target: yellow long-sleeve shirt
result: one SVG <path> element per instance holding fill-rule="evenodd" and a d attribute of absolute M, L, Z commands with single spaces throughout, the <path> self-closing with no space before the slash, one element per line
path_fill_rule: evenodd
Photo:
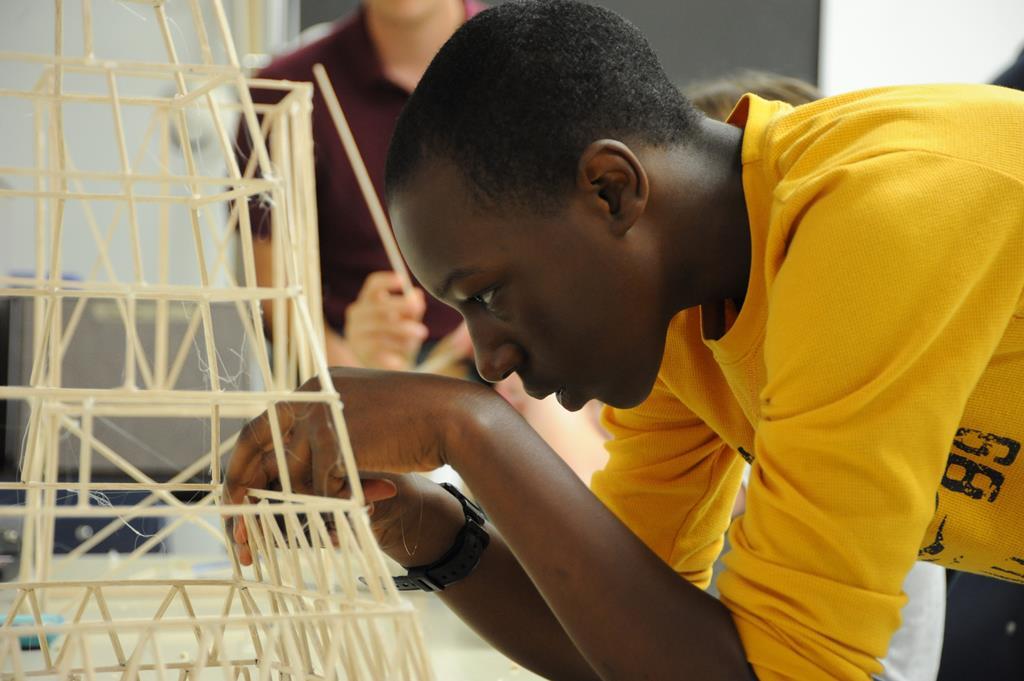
<path fill-rule="evenodd" d="M 759 679 L 864 679 L 876 671 L 899 621 L 902 578 L 917 559 L 1024 583 L 1024 213 L 1024 94 L 989 86 L 927 86 L 878 89 L 827 99 L 795 109 L 747 95 L 729 120 L 744 129 L 741 162 L 753 250 L 749 287 L 739 314 L 726 308 L 727 331 L 717 340 L 704 339 L 701 308 L 685 310 L 672 321 L 659 378 L 649 399 L 632 410 L 605 409 L 604 423 L 612 434 L 609 464 L 593 478 L 593 489 L 617 515 L 682 576 L 705 587 L 728 521 L 745 457 L 753 460 L 746 513 L 731 526 L 729 555 L 718 585 Z"/>

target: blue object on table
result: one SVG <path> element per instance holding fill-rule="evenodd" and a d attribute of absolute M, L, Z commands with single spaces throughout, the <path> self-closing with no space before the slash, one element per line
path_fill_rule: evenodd
<path fill-rule="evenodd" d="M 37 633 L 32 633 L 18 637 L 21 650 L 36 650 L 41 648 L 41 644 Z M 35 618 L 30 615 L 16 615 L 12 623 L 14 627 L 23 626 L 31 626 L 36 624 Z M 62 624 L 65 620 L 61 615 L 43 614 L 41 617 L 43 625 L 52 624 Z M 57 634 L 46 634 L 47 644 L 52 646 L 57 637 Z"/>

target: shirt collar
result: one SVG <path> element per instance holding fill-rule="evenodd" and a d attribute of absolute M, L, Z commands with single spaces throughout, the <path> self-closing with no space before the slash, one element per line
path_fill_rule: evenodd
<path fill-rule="evenodd" d="M 744 130 L 741 154 L 741 160 L 743 164 L 759 161 L 762 153 L 762 146 L 767 129 L 771 121 L 777 113 L 787 110 L 792 110 L 791 106 L 783 102 L 766 100 L 748 92 L 738 102 L 726 120 L 726 122 Z"/>

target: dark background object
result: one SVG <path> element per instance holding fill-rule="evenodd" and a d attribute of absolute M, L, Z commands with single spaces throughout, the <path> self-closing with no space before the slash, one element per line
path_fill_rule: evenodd
<path fill-rule="evenodd" d="M 9 336 L 10 332 L 9 323 L 11 302 L 11 298 L 0 298 L 0 385 L 10 385 L 8 374 Z M 7 421 L 8 402 L 0 399 L 0 451 L 6 451 L 6 443 L 9 436 L 8 430 L 12 426 Z M 0 478 L 4 468 L 14 466 L 13 462 L 8 465 L 6 453 L 0 459 Z"/>
<path fill-rule="evenodd" d="M 157 481 L 167 480 L 210 450 L 210 418 L 180 417 L 96 417 L 94 436 Z M 115 388 L 122 386 L 125 352 L 125 329 L 117 307 L 113 300 L 93 299 L 87 303 L 61 368 L 64 387 L 91 389 Z M 28 298 L 0 299 L 0 373 L 5 385 L 28 386 L 32 367 L 32 300 Z M 250 364 L 245 335 L 238 313 L 230 303 L 214 303 L 211 310 L 219 359 L 219 370 L 224 390 L 248 390 L 256 368 Z M 0 400 L 3 455 L 0 459 L 0 480 L 18 480 L 30 409 L 26 400 Z M 209 390 L 202 325 L 193 339 L 175 390 Z M 169 362 L 173 359 L 195 309 L 194 304 L 173 303 L 169 309 Z M 146 355 L 152 360 L 155 334 L 155 302 L 150 300 L 139 300 L 136 309 L 137 332 Z M 78 480 L 79 440 L 75 437 L 64 437 L 59 450 L 61 480 Z M 133 481 L 97 452 L 93 452 L 93 481 Z M 221 418 L 221 433 L 225 438 L 245 423 L 239 418 Z M 78 299 L 69 297 L 63 303 L 65 325 Z M 210 478 L 205 471 L 193 481 L 200 482 Z"/>
<path fill-rule="evenodd" d="M 1009 66 L 1001 73 L 996 77 L 993 83 L 1001 86 L 1024 90 L 1024 50 L 1022 50 L 1013 64 Z"/>
<path fill-rule="evenodd" d="M 735 0 L 725 3 L 690 0 L 667 3 L 652 3 L 623 0 L 605 0 L 596 3 L 620 14 L 636 25 L 651 42 L 668 74 L 677 84 L 684 85 L 692 81 L 722 76 L 739 69 L 756 69 L 799 78 L 817 85 L 818 72 L 820 0 Z M 358 4 L 358 0 L 301 0 L 301 25 L 303 29 L 318 23 L 333 21 L 353 10 Z M 500 4 L 500 0 L 490 0 L 489 5 Z"/>
<path fill-rule="evenodd" d="M 978 575 L 963 573 L 957 574 L 951 582 L 947 598 L 947 609 L 942 657 L 938 681 L 982 680 L 987 681 L 1018 681 L 1024 678 L 1024 586 Z"/>
<path fill-rule="evenodd" d="M 130 553 L 165 526 L 166 518 L 144 517 L 134 517 L 123 521 L 120 527 L 90 550 L 90 554 L 104 554 L 114 551 L 125 554 Z M 91 517 L 87 518 L 65 517 L 57 518 L 54 525 L 53 553 L 57 555 L 67 554 L 107 526 L 117 516 L 113 514 L 108 517 Z M 18 578 L 23 529 L 21 518 L 8 517 L 0 519 L 0 581 L 11 581 Z M 113 508 L 134 506 L 148 497 L 147 492 L 99 491 L 99 493 Z M 11 490 L 0 490 L 0 506 L 20 506 L 25 504 L 24 492 Z M 56 501 L 58 506 L 77 505 L 77 495 L 70 493 L 60 493 Z M 167 542 L 161 541 L 150 547 L 148 553 L 166 553 L 168 549 Z M 95 500 L 89 505 L 95 507 L 101 505 Z"/>

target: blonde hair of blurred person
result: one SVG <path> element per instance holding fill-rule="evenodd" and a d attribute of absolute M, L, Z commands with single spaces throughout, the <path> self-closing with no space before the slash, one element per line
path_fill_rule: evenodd
<path fill-rule="evenodd" d="M 755 70 L 743 70 L 725 77 L 695 82 L 681 89 L 683 94 L 698 108 L 711 118 L 723 121 L 728 117 L 735 105 L 744 94 L 752 93 L 764 99 L 780 101 L 796 106 L 812 102 L 822 97 L 822 93 L 813 85 L 799 79 Z"/>

